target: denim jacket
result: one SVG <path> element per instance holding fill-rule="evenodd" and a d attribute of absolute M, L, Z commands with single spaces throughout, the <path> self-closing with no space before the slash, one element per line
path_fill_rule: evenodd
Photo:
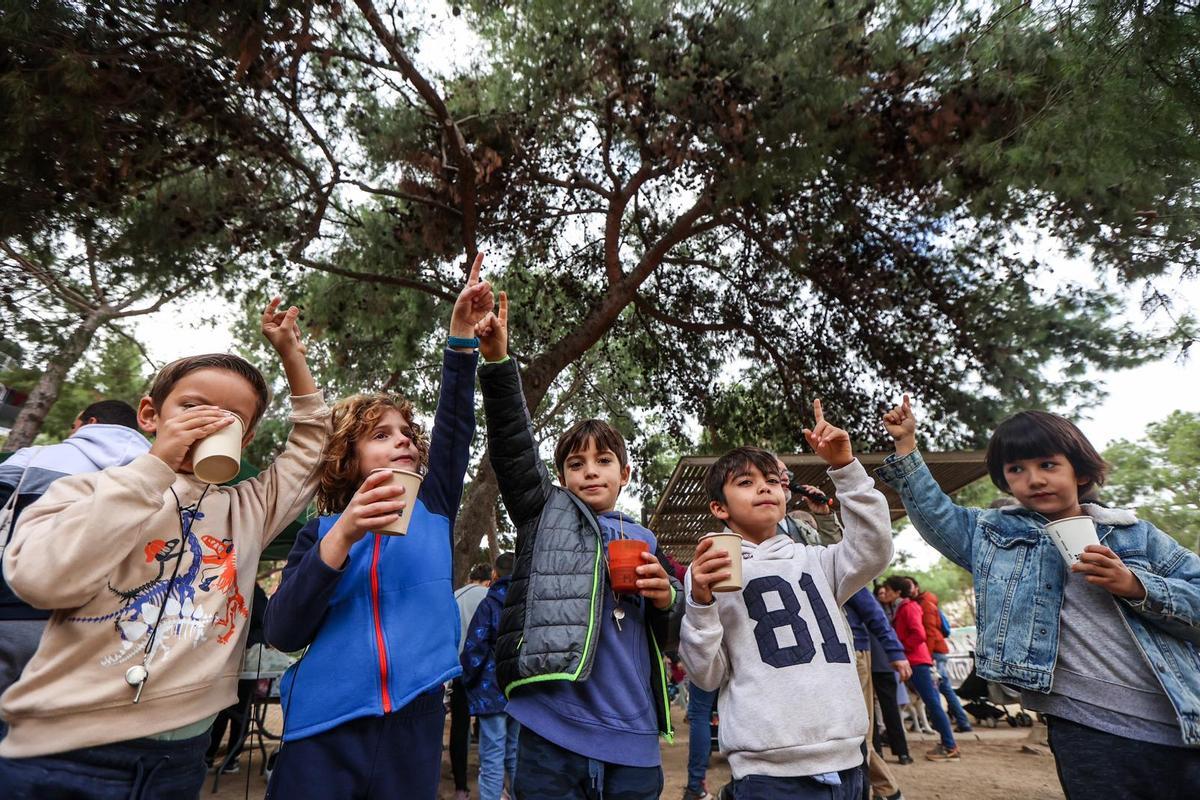
<path fill-rule="evenodd" d="M 976 670 L 981 677 L 1038 692 L 1049 692 L 1057 657 L 1060 614 L 1068 568 L 1044 530 L 1046 518 L 1019 505 L 996 510 L 958 507 L 940 488 L 917 451 L 903 457 L 890 456 L 876 474 L 900 495 L 909 517 L 923 538 L 951 561 L 973 573 L 977 619 Z M 1138 520 L 1132 512 L 1084 503 L 1083 511 L 1095 520 L 1100 541 L 1115 552 L 1146 588 L 1147 597 L 1138 603 L 1113 597 L 1143 656 L 1152 667 L 1177 714 L 1185 743 L 1200 746 L 1200 558 L 1148 523 Z"/>

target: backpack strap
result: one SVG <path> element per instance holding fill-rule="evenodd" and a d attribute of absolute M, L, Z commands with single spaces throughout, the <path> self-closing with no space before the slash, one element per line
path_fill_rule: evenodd
<path fill-rule="evenodd" d="M 15 526 L 19 496 L 29 470 L 33 465 L 38 453 L 44 447 L 36 446 L 31 448 L 32 452 L 13 491 L 4 505 L 0 510 L 0 534 L 3 538 L 0 542 L 0 558 L 2 558 L 4 551 L 9 543 Z"/>

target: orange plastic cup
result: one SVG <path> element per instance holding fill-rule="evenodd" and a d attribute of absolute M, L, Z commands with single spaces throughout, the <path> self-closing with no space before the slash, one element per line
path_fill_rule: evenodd
<path fill-rule="evenodd" d="M 614 591 L 618 593 L 632 594 L 637 592 L 637 567 L 645 563 L 640 554 L 649 552 L 648 543 L 635 539 L 619 539 L 608 542 L 608 555 L 610 579 Z"/>

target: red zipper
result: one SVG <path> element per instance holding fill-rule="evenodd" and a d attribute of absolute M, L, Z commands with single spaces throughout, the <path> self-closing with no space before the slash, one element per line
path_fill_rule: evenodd
<path fill-rule="evenodd" d="M 382 692 L 382 706 L 385 713 L 391 712 L 392 708 L 387 683 L 388 676 L 386 648 L 382 626 L 379 602 L 379 589 L 378 568 L 381 538 L 375 534 L 371 573 L 372 606 L 377 644 Z"/>

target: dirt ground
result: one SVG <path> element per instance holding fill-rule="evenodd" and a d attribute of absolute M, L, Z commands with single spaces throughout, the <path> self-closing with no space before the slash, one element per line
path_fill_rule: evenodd
<path fill-rule="evenodd" d="M 906 800 L 1062 800 L 1063 795 L 1058 785 L 1052 757 L 1045 748 L 1032 747 L 1036 752 L 1027 752 L 1024 746 L 1033 744 L 1029 729 L 1002 727 L 993 730 L 977 728 L 975 733 L 959 735 L 958 739 L 963 756 L 959 763 L 931 763 L 922 758 L 923 752 L 936 744 L 935 736 L 909 734 L 910 749 L 916 760 L 914 764 L 902 767 L 890 759 Z M 265 783 L 259 773 L 262 758 L 256 750 L 251 766 L 247 754 L 243 754 L 240 773 L 221 777 L 218 793 L 211 794 L 212 778 L 211 774 L 201 797 L 222 800 L 261 799 L 265 791 Z M 688 730 L 681 709 L 672 706 L 677 736 L 675 744 L 662 745 L 666 787 L 661 797 L 671 800 L 681 797 L 686 780 Z M 730 777 L 728 765 L 720 755 L 713 753 L 708 774 L 709 791 L 717 791 Z M 450 776 L 448 756 L 444 756 L 442 785 L 438 800 L 453 800 L 453 783 Z M 477 771 L 476 751 L 473 746 L 470 756 L 469 774 L 471 787 L 475 787 Z M 280 730 L 279 710 L 276 706 L 268 723 L 269 730 Z M 1038 727 L 1033 735 L 1044 735 L 1044 727 Z"/>

